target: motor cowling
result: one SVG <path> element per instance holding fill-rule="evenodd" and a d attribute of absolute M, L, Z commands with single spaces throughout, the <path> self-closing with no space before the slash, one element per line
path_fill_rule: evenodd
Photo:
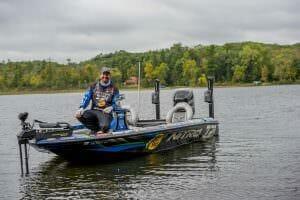
<path fill-rule="evenodd" d="M 187 103 L 188 104 L 192 107 L 193 113 L 194 115 L 195 111 L 195 107 L 193 91 L 189 89 L 178 89 L 180 90 L 176 90 L 173 96 L 173 105 L 176 106 L 176 104 L 183 102 Z"/>

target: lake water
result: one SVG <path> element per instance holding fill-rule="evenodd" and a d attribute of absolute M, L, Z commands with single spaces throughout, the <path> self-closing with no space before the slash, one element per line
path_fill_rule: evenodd
<path fill-rule="evenodd" d="M 0 96 L 0 199 L 147 199 L 262 199 L 300 199 L 300 85 L 285 86 L 228 88 L 215 88 L 215 117 L 220 121 L 220 138 L 203 144 L 199 143 L 184 146 L 175 150 L 110 164 L 98 165 L 77 165 L 71 164 L 51 154 L 40 153 L 30 147 L 30 175 L 21 178 L 16 136 L 20 128 L 20 123 L 17 119 L 17 113 L 25 111 L 30 112 L 29 120 L 36 119 L 52 122 L 59 121 L 76 122 L 73 116 L 83 95 L 77 93 L 67 94 L 45 94 Z M 151 91 L 143 91 L 141 96 L 142 104 L 140 111 L 142 119 L 153 118 L 155 112 L 150 97 Z M 207 106 L 203 101 L 203 89 L 195 89 L 196 109 L 196 116 L 207 116 L 208 111 Z M 172 107 L 172 90 L 161 90 L 162 117 Z M 130 104 L 137 109 L 137 95 L 133 92 L 124 92 L 126 96 L 126 104 Z"/>

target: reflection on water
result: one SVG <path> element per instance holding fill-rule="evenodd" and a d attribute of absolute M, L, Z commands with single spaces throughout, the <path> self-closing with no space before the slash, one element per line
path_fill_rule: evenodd
<path fill-rule="evenodd" d="M 217 138 L 205 143 L 197 143 L 184 146 L 174 150 L 149 155 L 125 161 L 107 164 L 89 165 L 71 164 L 61 159 L 56 157 L 45 163 L 41 163 L 37 169 L 28 177 L 23 178 L 20 189 L 23 199 L 29 199 L 56 198 L 60 199 L 67 198 L 89 198 L 93 199 L 130 198 L 146 199 L 151 198 L 159 198 L 163 193 L 159 194 L 158 192 L 164 184 L 164 191 L 170 191 L 178 189 L 183 190 L 186 188 L 193 189 L 197 189 L 197 183 L 194 182 L 198 179 L 214 179 L 218 169 L 216 154 L 218 143 Z M 177 198 L 170 193 L 170 199 Z"/>

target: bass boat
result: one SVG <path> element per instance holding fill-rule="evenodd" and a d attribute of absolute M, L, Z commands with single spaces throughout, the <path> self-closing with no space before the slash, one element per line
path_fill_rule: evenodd
<path fill-rule="evenodd" d="M 28 144 L 40 151 L 53 153 L 64 158 L 69 161 L 74 162 L 88 162 L 92 161 L 103 162 L 116 160 L 169 150 L 183 145 L 195 142 L 202 142 L 218 136 L 218 121 L 214 119 L 213 78 L 209 76 L 208 81 L 208 88 L 204 94 L 204 101 L 209 104 L 209 116 L 204 118 L 194 118 L 195 107 L 193 91 L 189 89 L 181 89 L 174 92 L 173 99 L 174 105 L 167 115 L 165 120 L 160 118 L 160 91 L 159 80 L 156 80 L 155 86 L 155 90 L 152 94 L 152 103 L 155 104 L 156 114 L 156 119 L 150 120 L 138 120 L 133 110 L 125 106 L 121 106 L 120 102 L 125 96 L 120 96 L 118 105 L 113 114 L 113 119 L 110 125 L 110 133 L 97 136 L 92 134 L 90 130 L 86 128 L 81 124 L 77 125 L 71 125 L 66 122 L 49 123 L 37 120 L 32 123 L 26 122 L 28 116 L 27 112 L 18 114 L 21 121 L 22 130 L 17 136 L 19 147 L 21 170 L 23 175 L 23 166 L 25 163 L 26 173 L 29 173 L 28 160 Z"/>

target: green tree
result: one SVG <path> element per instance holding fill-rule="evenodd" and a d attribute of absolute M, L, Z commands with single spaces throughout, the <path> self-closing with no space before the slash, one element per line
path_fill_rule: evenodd
<path fill-rule="evenodd" d="M 154 77 L 159 79 L 162 84 L 166 84 L 166 79 L 168 74 L 167 73 L 169 69 L 166 63 L 162 63 L 157 67 L 156 67 L 153 73 Z"/>
<path fill-rule="evenodd" d="M 207 75 L 211 76 L 215 76 L 217 71 L 216 54 L 216 46 L 214 45 L 210 45 L 206 50 L 205 66 Z M 217 81 L 219 80 L 217 79 L 216 79 Z"/>
<path fill-rule="evenodd" d="M 42 85 L 42 79 L 40 75 L 35 75 L 31 77 L 30 81 L 30 85 L 34 88 L 40 88 Z"/>
<path fill-rule="evenodd" d="M 120 85 L 122 84 L 122 75 L 121 71 L 117 68 L 113 68 L 111 72 L 112 74 L 112 80 L 113 80 L 115 84 Z"/>
<path fill-rule="evenodd" d="M 149 81 L 154 79 L 155 77 L 154 68 L 151 62 L 146 62 L 144 69 L 145 74 L 145 78 Z"/>
<path fill-rule="evenodd" d="M 263 66 L 261 70 L 261 81 L 266 82 L 270 81 L 269 80 L 269 70 L 267 66 Z"/>
<path fill-rule="evenodd" d="M 129 77 L 136 76 L 137 78 L 138 74 L 138 67 L 136 65 L 132 65 L 127 71 L 127 77 Z"/>
<path fill-rule="evenodd" d="M 184 79 L 189 86 L 196 86 L 197 84 L 198 79 L 199 75 L 199 70 L 196 65 L 196 62 L 193 60 L 187 59 L 189 60 L 185 60 L 183 64 L 183 75 Z"/>
<path fill-rule="evenodd" d="M 297 71 L 295 67 L 293 66 L 294 60 L 294 52 L 289 49 L 283 49 L 273 58 L 274 72 L 273 77 L 278 80 L 281 81 L 286 81 L 284 80 L 292 81 L 296 79 Z"/>
<path fill-rule="evenodd" d="M 246 68 L 245 66 L 236 65 L 234 68 L 234 72 L 232 80 L 234 81 L 232 82 L 240 82 L 244 80 L 245 80 L 245 76 Z"/>
<path fill-rule="evenodd" d="M 4 76 L 0 74 L 0 89 L 4 89 L 5 87 L 5 81 Z M 1 72 L 1 71 L 0 70 L 0 72 Z"/>
<path fill-rule="evenodd" d="M 42 82 L 41 84 L 45 87 L 50 88 L 54 85 L 53 84 L 52 82 L 54 77 L 53 78 L 54 72 L 53 68 L 50 62 L 48 64 L 47 62 L 43 68 L 44 69 L 40 72 L 41 80 L 42 78 Z"/>
<path fill-rule="evenodd" d="M 245 45 L 240 53 L 240 57 L 241 61 L 240 60 L 240 65 L 245 67 L 245 75 L 244 80 L 248 82 L 249 82 L 260 79 L 261 71 L 260 73 L 261 67 L 264 65 L 263 60 L 264 62 L 263 53 L 263 49 L 260 45 L 256 45 L 248 44 L 250 45 Z"/>
<path fill-rule="evenodd" d="M 207 86 L 207 80 L 205 74 L 201 74 L 201 77 L 200 75 L 198 82 L 199 80 L 199 85 L 203 87 Z"/>
<path fill-rule="evenodd" d="M 99 76 L 99 71 L 95 65 L 93 64 L 85 64 L 82 70 L 81 78 L 81 82 L 86 82 L 90 83 L 95 81 Z"/>

